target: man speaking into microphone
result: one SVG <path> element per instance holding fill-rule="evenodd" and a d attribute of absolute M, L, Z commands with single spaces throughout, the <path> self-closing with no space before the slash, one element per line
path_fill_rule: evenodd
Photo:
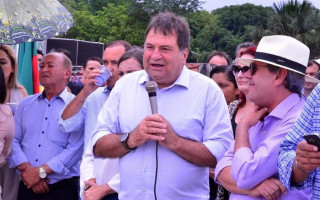
<path fill-rule="evenodd" d="M 94 152 L 97 157 L 120 157 L 120 186 L 119 199 L 128 200 L 174 199 L 199 200 L 209 199 L 209 167 L 214 168 L 217 162 L 228 148 L 232 139 L 231 126 L 226 103 L 222 92 L 212 80 L 196 72 L 188 70 L 185 65 L 189 50 L 190 38 L 190 32 L 188 24 L 184 18 L 171 13 L 160 13 L 152 18 L 147 28 L 144 49 L 144 56 L 143 60 L 145 70 L 128 74 L 118 81 L 100 112 L 95 132 L 93 136 Z M 145 88 L 147 83 L 152 80 L 158 85 L 155 89 L 156 95 L 151 96 L 157 100 L 152 100 L 157 106 L 158 114 L 152 114 L 148 93 Z"/>

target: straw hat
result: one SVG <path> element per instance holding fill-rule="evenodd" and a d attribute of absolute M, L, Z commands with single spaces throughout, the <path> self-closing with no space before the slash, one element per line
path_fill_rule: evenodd
<path fill-rule="evenodd" d="M 318 80 L 305 74 L 306 68 L 308 63 L 310 52 L 309 48 L 305 45 L 299 41 L 294 38 L 288 36 L 280 35 L 275 35 L 271 36 L 266 36 L 262 38 L 257 47 L 255 57 L 254 59 L 244 58 L 239 58 L 235 60 L 248 66 L 254 61 L 257 61 L 273 65 L 301 74 L 305 76 L 305 80 L 309 82 L 318 83 Z"/>

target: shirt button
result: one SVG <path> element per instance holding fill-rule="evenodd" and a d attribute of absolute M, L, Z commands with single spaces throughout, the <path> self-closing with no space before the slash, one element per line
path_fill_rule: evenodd
<path fill-rule="evenodd" d="M 42 134 L 44 134 L 44 131 L 42 131 Z"/>
<path fill-rule="evenodd" d="M 37 145 L 40 147 L 41 147 L 41 144 Z"/>
<path fill-rule="evenodd" d="M 49 107 L 52 105 L 48 104 Z"/>
<path fill-rule="evenodd" d="M 45 121 L 46 120 L 49 118 L 45 117 Z"/>
<path fill-rule="evenodd" d="M 38 159 L 36 159 L 36 162 L 38 162 Z"/>

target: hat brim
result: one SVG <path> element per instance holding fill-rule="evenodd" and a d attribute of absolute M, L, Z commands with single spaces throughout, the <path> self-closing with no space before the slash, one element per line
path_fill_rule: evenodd
<path fill-rule="evenodd" d="M 297 73 L 303 75 L 305 77 L 305 81 L 308 82 L 315 83 L 319 83 L 319 80 L 313 77 L 307 75 L 291 68 L 285 67 L 287 66 L 280 65 L 276 63 L 260 59 L 241 58 L 237 58 L 236 61 L 237 62 L 241 63 L 247 66 L 250 66 L 251 63 L 255 61 L 261 62 L 273 65 L 274 66 L 280 67 Z"/>

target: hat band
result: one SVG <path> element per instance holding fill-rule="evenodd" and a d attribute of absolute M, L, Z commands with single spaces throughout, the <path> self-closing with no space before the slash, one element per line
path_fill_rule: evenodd
<path fill-rule="evenodd" d="M 305 74 L 306 66 L 305 66 L 301 64 L 287 59 L 282 57 L 266 53 L 258 52 L 256 52 L 255 57 L 255 59 L 259 59 L 264 60 L 275 63 L 276 64 L 287 67 L 300 72 L 304 74 Z"/>

